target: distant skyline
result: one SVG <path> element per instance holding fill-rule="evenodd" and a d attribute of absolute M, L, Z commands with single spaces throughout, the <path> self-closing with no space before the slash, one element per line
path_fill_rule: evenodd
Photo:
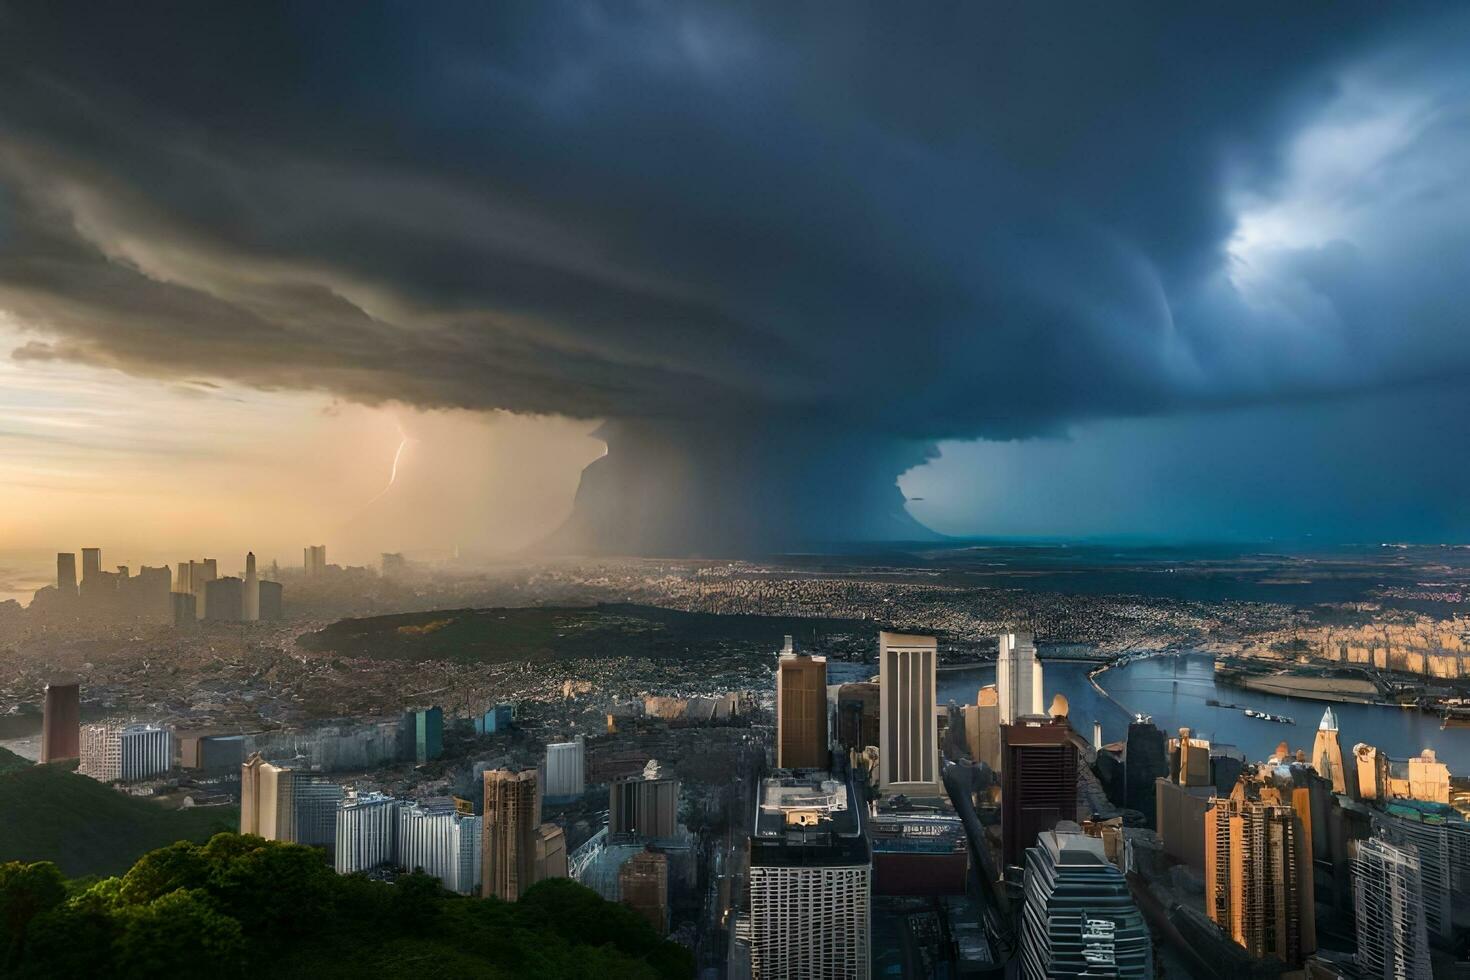
<path fill-rule="evenodd" d="M 23 551 L 88 540 L 275 553 L 321 540 L 359 560 L 385 549 L 514 552 L 554 533 L 562 550 L 723 553 L 917 535 L 1102 537 L 1221 541 L 1470 541 L 1470 279 L 1469 11 L 1456 4 L 1073 8 L 1063 17 L 1009 5 L 813 8 L 575 4 L 362 8 L 352 19 L 312 6 L 91 10 L 0 2 L 0 352 L 0 542 Z"/>

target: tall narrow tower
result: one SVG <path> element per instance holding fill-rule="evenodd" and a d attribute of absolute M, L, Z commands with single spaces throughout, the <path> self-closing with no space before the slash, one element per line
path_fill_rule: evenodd
<path fill-rule="evenodd" d="M 1000 725 L 1012 725 L 1023 715 L 1044 715 L 1042 668 L 1037 658 L 1032 633 L 1009 633 L 998 636 L 997 683 Z"/>
<path fill-rule="evenodd" d="M 101 550 L 97 548 L 82 548 L 83 572 L 82 581 L 86 581 L 97 576 L 101 570 Z"/>
<path fill-rule="evenodd" d="M 940 795 L 940 784 L 936 690 L 937 642 L 934 637 L 885 632 L 879 634 L 881 707 L 880 738 L 880 787 L 885 792 L 900 792 L 912 795 Z"/>
<path fill-rule="evenodd" d="M 1354 903 L 1357 939 L 1356 963 L 1366 977 L 1391 980 L 1395 978 L 1430 976 L 1430 964 L 1420 860 L 1416 848 L 1397 846 L 1381 838 L 1371 838 L 1359 843 L 1353 866 Z"/>
<path fill-rule="evenodd" d="M 1356 767 L 1351 769 L 1345 764 L 1340 741 L 1337 721 L 1332 708 L 1328 707 L 1325 711 L 1315 738 L 1312 760 L 1313 767 L 1319 775 L 1331 783 L 1333 792 L 1339 794 L 1356 793 Z"/>
<path fill-rule="evenodd" d="M 76 557 L 74 553 L 57 553 L 57 585 L 59 593 L 66 599 L 75 599 L 78 593 L 76 567 Z"/>
<path fill-rule="evenodd" d="M 486 770 L 483 775 L 484 798 L 481 897 L 496 897 L 509 901 L 518 900 L 535 881 L 536 834 L 540 821 L 537 771 Z"/>
<path fill-rule="evenodd" d="M 786 636 L 784 647 L 779 656 L 776 683 L 777 717 L 777 766 L 789 769 L 825 769 L 829 765 L 826 683 L 826 658 L 795 653 L 791 636 Z"/>
<path fill-rule="evenodd" d="M 256 560 L 253 552 L 248 552 L 246 558 L 246 563 L 242 602 L 243 608 L 243 618 L 247 621 L 256 621 L 260 618 L 259 613 L 259 580 L 257 575 Z"/>

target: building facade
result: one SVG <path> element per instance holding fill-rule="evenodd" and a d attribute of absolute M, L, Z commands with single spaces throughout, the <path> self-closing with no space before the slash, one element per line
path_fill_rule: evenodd
<path fill-rule="evenodd" d="M 881 709 L 879 759 L 880 788 L 886 793 L 931 796 L 941 795 L 936 696 L 937 642 L 934 637 L 885 632 L 879 634 Z"/>
<path fill-rule="evenodd" d="M 396 863 L 396 832 L 398 800 L 379 793 L 360 795 L 351 793 L 339 803 L 335 824 L 335 869 L 340 874 L 349 874 Z"/>
<path fill-rule="evenodd" d="M 1045 713 L 1043 702 L 1043 678 L 1041 665 L 1037 657 L 1032 633 L 1009 633 L 998 636 L 997 681 L 998 705 L 1001 724 L 1014 724 L 1019 717 L 1026 715 L 1041 715 Z"/>
<path fill-rule="evenodd" d="M 397 850 L 396 863 L 408 871 L 419 869 L 440 880 L 446 889 L 464 895 L 475 894 L 480 888 L 482 865 L 481 853 L 483 825 L 481 817 L 458 813 L 451 807 L 420 803 L 400 803 L 396 810 Z"/>
<path fill-rule="evenodd" d="M 672 779 L 627 779 L 614 781 L 610 784 L 609 835 L 631 835 L 653 839 L 670 838 L 676 834 L 680 788 L 679 781 Z"/>
<path fill-rule="evenodd" d="M 1054 828 L 1060 821 L 1077 819 L 1078 752 L 1070 739 L 1070 729 L 1066 723 L 1028 715 L 1015 724 L 1001 726 L 1002 758 L 1002 857 L 1006 866 L 1019 865 L 1024 859 L 1025 851 L 1034 846 L 1039 835 Z"/>
<path fill-rule="evenodd" d="M 103 782 L 134 782 L 165 774 L 171 769 L 173 761 L 172 735 L 169 730 L 145 724 L 112 725 L 89 725 L 80 732 L 79 772 Z"/>
<path fill-rule="evenodd" d="M 1243 785 L 1229 798 L 1214 800 L 1205 820 L 1205 861 L 1206 913 L 1231 939 L 1256 958 L 1274 957 L 1297 968 L 1316 946 L 1311 938 L 1315 930 L 1315 915 L 1311 895 L 1312 866 L 1301 819 L 1292 805 L 1246 798 Z"/>
<path fill-rule="evenodd" d="M 1363 976 L 1375 980 L 1397 980 L 1431 975 L 1420 861 L 1415 849 L 1397 846 L 1381 838 L 1371 838 L 1360 842 L 1353 864 L 1353 887 L 1357 942 L 1356 962 Z"/>
<path fill-rule="evenodd" d="M 1169 763 L 1166 735 L 1150 719 L 1140 716 L 1130 722 L 1125 746 L 1124 767 L 1124 806 L 1144 814 L 1146 826 L 1156 830 L 1156 780 L 1169 776 Z"/>
<path fill-rule="evenodd" d="M 47 683 L 44 690 L 43 722 L 39 762 L 44 763 L 80 758 L 80 704 L 79 683 L 70 679 L 58 679 Z"/>
<path fill-rule="evenodd" d="M 795 653 L 791 636 L 785 636 L 785 646 L 778 656 L 776 680 L 777 767 L 791 769 L 826 769 L 829 763 L 827 721 L 826 658 Z"/>
<path fill-rule="evenodd" d="M 1335 713 L 1329 706 L 1325 711 L 1315 737 L 1312 758 L 1313 769 L 1331 784 L 1333 793 L 1357 795 L 1353 792 L 1356 779 L 1356 767 L 1349 768 L 1344 760 Z"/>
<path fill-rule="evenodd" d="M 332 848 L 336 847 L 336 820 L 338 807 L 343 797 L 342 787 L 324 776 L 272 765 L 255 753 L 241 766 L 241 833 L 257 835 L 269 839 Z"/>
<path fill-rule="evenodd" d="M 516 901 L 535 881 L 536 836 L 540 822 L 540 801 L 536 771 L 487 770 L 483 776 L 484 795 L 481 893 L 483 897 L 496 897 L 509 901 Z"/>
<path fill-rule="evenodd" d="M 629 859 L 619 870 L 619 900 L 646 919 L 661 936 L 667 936 L 669 927 L 668 856 L 658 851 L 646 850 Z"/>
<path fill-rule="evenodd" d="M 546 744 L 545 777 L 545 796 L 546 800 L 567 801 L 580 797 L 585 792 L 585 741 L 579 737 L 568 742 Z"/>

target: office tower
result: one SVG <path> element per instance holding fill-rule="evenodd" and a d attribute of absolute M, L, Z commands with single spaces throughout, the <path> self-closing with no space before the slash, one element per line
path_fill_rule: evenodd
<path fill-rule="evenodd" d="M 82 548 L 83 576 L 82 580 L 84 583 L 90 578 L 97 576 L 101 571 L 101 550 L 97 548 Z"/>
<path fill-rule="evenodd" d="M 188 562 L 186 578 L 189 586 L 188 590 L 195 598 L 196 611 L 198 619 L 206 619 L 208 610 L 207 593 L 208 583 L 217 579 L 217 560 L 208 558 L 198 561 Z"/>
<path fill-rule="evenodd" d="M 1181 786 L 1213 786 L 1210 758 L 1210 745 L 1208 741 L 1191 737 L 1190 728 L 1180 728 L 1178 740 L 1171 740 L 1171 753 L 1175 767 L 1175 779 Z"/>
<path fill-rule="evenodd" d="M 316 846 L 335 847 L 337 807 L 343 796 L 342 788 L 324 776 L 272 765 L 255 753 L 241 767 L 241 834 L 257 834 L 263 838 Z"/>
<path fill-rule="evenodd" d="M 283 617 L 283 586 L 280 582 L 267 580 L 259 582 L 257 589 L 258 593 L 259 617 L 260 621 L 280 621 Z"/>
<path fill-rule="evenodd" d="M 1025 849 L 1035 846 L 1038 835 L 1055 827 L 1060 820 L 1076 820 L 1078 767 L 1077 752 L 1070 739 L 1070 727 L 1063 723 L 1029 715 L 1013 725 L 1001 725 L 1002 765 L 1002 855 L 1005 866 L 1018 865 L 1024 860 Z"/>
<path fill-rule="evenodd" d="M 171 574 L 167 566 L 155 567 L 145 565 L 140 567 L 138 576 L 125 583 L 127 590 L 126 601 L 128 614 L 151 622 L 168 623 L 172 618 L 171 591 Z"/>
<path fill-rule="evenodd" d="M 1030 980 L 1091 976 L 1143 980 L 1154 977 L 1151 937 L 1122 873 L 1106 858 L 1103 840 L 1084 834 L 1074 822 L 1065 822 L 1039 836 L 1037 846 L 1027 849 L 1020 958 L 1022 977 Z"/>
<path fill-rule="evenodd" d="M 753 832 L 749 839 L 749 905 L 748 936 L 753 980 L 798 980 L 810 977 L 868 978 L 870 967 L 871 856 L 850 786 L 815 774 L 808 778 L 781 777 L 762 780 Z"/>
<path fill-rule="evenodd" d="M 454 808 L 426 803 L 401 803 L 396 809 L 397 831 L 397 864 L 408 870 L 420 869 L 439 880 L 446 889 L 464 895 L 474 894 L 479 890 L 481 878 L 483 823 L 479 816 L 457 813 Z"/>
<path fill-rule="evenodd" d="M 125 725 L 102 724 L 88 726 L 81 731 L 79 772 L 103 782 L 134 782 L 165 774 L 171 769 L 173 760 L 171 733 L 166 729 L 151 725 L 134 723 Z"/>
<path fill-rule="evenodd" d="M 567 801 L 580 797 L 585 790 L 585 742 L 579 737 L 573 741 L 547 744 L 545 766 L 545 796 L 546 800 Z"/>
<path fill-rule="evenodd" d="M 260 607 L 259 580 L 256 568 L 256 559 L 253 552 L 248 552 L 246 558 L 245 576 L 243 585 L 242 618 L 247 621 L 256 621 L 260 619 Z"/>
<path fill-rule="evenodd" d="M 667 779 L 629 779 L 615 780 L 610 784 L 609 835 L 625 834 L 648 838 L 669 838 L 676 834 L 680 788 L 678 780 Z"/>
<path fill-rule="evenodd" d="M 197 601 L 194 594 L 175 592 L 170 595 L 174 627 L 185 627 L 197 624 Z"/>
<path fill-rule="evenodd" d="M 1431 976 L 1420 862 L 1415 849 L 1396 846 L 1378 837 L 1360 841 L 1353 865 L 1353 887 L 1357 942 L 1356 962 L 1364 977 L 1386 980 Z"/>
<path fill-rule="evenodd" d="M 1009 633 L 998 635 L 997 687 L 1000 723 L 1006 725 L 1015 724 L 1018 718 L 1025 715 L 1044 715 L 1042 666 L 1037 659 L 1032 633 Z"/>
<path fill-rule="evenodd" d="M 193 590 L 191 578 L 192 562 L 179 562 L 176 567 L 177 569 L 175 585 L 173 591 L 177 593 L 187 593 L 192 594 Z"/>
<path fill-rule="evenodd" d="M 57 586 L 60 596 L 64 599 L 75 599 L 78 594 L 78 589 L 76 563 L 76 557 L 74 553 L 57 553 Z"/>
<path fill-rule="evenodd" d="M 1344 762 L 1335 714 L 1329 706 L 1325 711 L 1316 734 L 1313 751 L 1312 764 L 1318 773 L 1331 784 L 1333 793 L 1349 793 L 1349 781 L 1355 773 L 1350 771 Z"/>
<path fill-rule="evenodd" d="M 1001 767 L 1000 742 L 999 701 L 997 688 L 993 685 L 979 688 L 975 704 L 963 706 L 963 715 L 967 748 L 972 759 L 977 762 L 983 762 L 994 772 L 999 773 Z"/>
<path fill-rule="evenodd" d="M 239 622 L 243 615 L 243 581 L 237 577 L 227 576 L 206 581 L 205 620 L 213 622 Z"/>
<path fill-rule="evenodd" d="M 776 682 L 777 762 L 778 768 L 801 769 L 812 768 L 825 769 L 829 763 L 827 727 L 826 658 L 799 654 L 794 651 L 791 636 L 786 636 L 784 646 L 778 657 Z"/>
<path fill-rule="evenodd" d="M 937 642 L 934 637 L 885 632 L 879 633 L 882 708 L 880 730 L 880 787 L 884 793 L 902 793 L 922 796 L 941 795 L 940 780 L 936 693 Z"/>
<path fill-rule="evenodd" d="M 484 795 L 481 895 L 515 902 L 534 882 L 537 831 L 541 821 L 536 771 L 487 770 L 483 775 Z"/>
<path fill-rule="evenodd" d="M 1194 787 L 1182 786 L 1170 778 L 1160 776 L 1155 785 L 1156 811 L 1154 821 L 1165 854 L 1203 875 L 1205 867 L 1204 844 L 1206 815 L 1213 799 L 1219 795 L 1213 787 Z"/>
<path fill-rule="evenodd" d="M 1248 798 L 1244 782 L 1231 797 L 1214 799 L 1205 819 L 1205 911 L 1226 935 L 1256 958 L 1272 956 L 1296 968 L 1315 947 L 1315 914 L 1311 897 L 1312 866 L 1302 821 L 1292 805 Z"/>
<path fill-rule="evenodd" d="M 236 772 L 243 762 L 244 737 L 239 735 L 217 735 L 194 733 L 177 733 L 175 738 L 178 764 L 181 769 L 202 771 L 207 774 L 215 774 Z"/>
<path fill-rule="evenodd" d="M 335 869 L 340 874 L 349 874 L 396 863 L 396 836 L 398 800 L 379 793 L 360 795 L 352 792 L 339 802 L 335 822 Z"/>
<path fill-rule="evenodd" d="M 311 578 L 319 576 L 325 572 L 326 564 L 326 550 L 324 545 L 307 546 L 304 550 L 304 573 L 306 577 Z"/>
<path fill-rule="evenodd" d="M 668 878 L 668 858 L 666 854 L 652 850 L 645 850 L 629 859 L 619 870 L 619 900 L 646 919 L 662 937 L 668 934 L 669 921 Z"/>
<path fill-rule="evenodd" d="M 1455 809 L 1445 804 L 1404 799 L 1393 801 L 1372 815 L 1374 835 L 1385 839 L 1397 846 L 1413 850 L 1419 862 L 1423 904 L 1428 935 L 1448 942 L 1455 934 L 1452 897 L 1470 887 L 1470 825 Z"/>
<path fill-rule="evenodd" d="M 868 682 L 840 684 L 837 694 L 836 744 L 843 750 L 861 753 L 867 746 L 878 746 L 880 738 L 880 718 L 881 690 L 879 684 Z"/>
<path fill-rule="evenodd" d="M 401 718 L 399 730 L 399 751 L 401 757 L 421 765 L 440 757 L 443 750 L 443 713 L 441 707 L 435 706 L 430 708 L 407 711 Z"/>
<path fill-rule="evenodd" d="M 79 682 L 69 679 L 55 679 L 46 684 L 44 690 L 43 723 L 39 763 L 48 763 L 80 757 L 80 727 Z"/>
<path fill-rule="evenodd" d="M 534 864 L 534 881 L 541 881 L 550 878 L 568 878 L 568 866 L 564 830 L 554 823 L 546 822 L 537 826 L 534 844 L 535 853 Z"/>
<path fill-rule="evenodd" d="M 1146 827 L 1157 830 L 1155 785 L 1157 780 L 1170 774 L 1166 735 L 1150 719 L 1140 715 L 1130 722 L 1125 748 L 1124 806 L 1144 814 Z"/>

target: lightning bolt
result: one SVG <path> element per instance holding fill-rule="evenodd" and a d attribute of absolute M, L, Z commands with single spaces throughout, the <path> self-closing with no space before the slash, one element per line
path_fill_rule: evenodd
<path fill-rule="evenodd" d="M 393 458 L 388 483 L 373 497 L 364 506 L 374 503 L 388 492 L 393 486 L 396 481 L 401 456 L 409 441 L 401 426 L 397 425 L 401 439 Z"/>

